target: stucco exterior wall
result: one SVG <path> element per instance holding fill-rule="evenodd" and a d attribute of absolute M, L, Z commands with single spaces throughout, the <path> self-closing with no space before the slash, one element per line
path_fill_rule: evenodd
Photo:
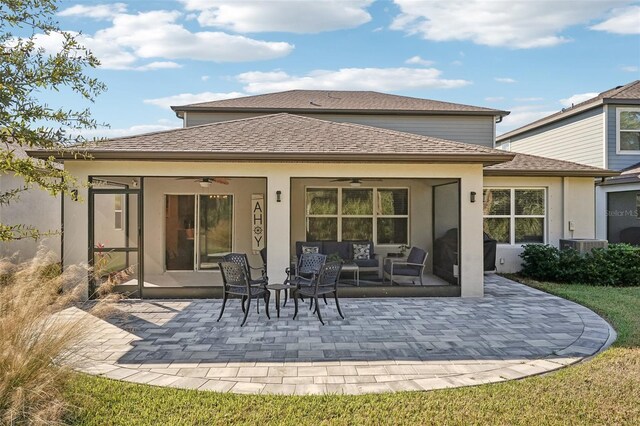
<path fill-rule="evenodd" d="M 560 238 L 595 238 L 595 206 L 594 183 L 592 178 L 533 177 L 484 177 L 484 187 L 525 188 L 546 188 L 547 195 L 546 228 L 545 242 L 558 247 Z M 521 260 L 518 255 L 523 251 L 521 244 L 498 244 L 496 262 L 498 272 L 510 273 L 519 271 L 521 267 Z"/>
<path fill-rule="evenodd" d="M 461 292 L 463 297 L 483 296 L 482 233 L 482 202 L 471 203 L 467 194 L 472 191 L 480 194 L 482 190 L 482 165 L 476 164 L 350 164 L 304 163 L 195 162 L 114 161 L 68 161 L 65 165 L 68 171 L 84 182 L 90 175 L 183 176 L 267 177 L 266 197 L 267 213 L 267 246 L 269 254 L 268 275 L 274 283 L 285 279 L 284 269 L 289 265 L 292 226 L 290 218 L 293 214 L 291 208 L 292 178 L 343 177 L 402 178 L 448 178 L 461 180 L 462 203 L 461 210 Z M 89 191 L 82 189 L 80 195 L 86 201 L 65 203 L 65 265 L 87 261 L 88 225 L 87 205 L 86 200 Z M 282 191 L 282 202 L 276 202 L 276 191 Z M 145 226 L 146 235 L 151 231 Z"/>
<path fill-rule="evenodd" d="M 391 115 L 343 114 L 300 114 L 298 115 L 336 122 L 347 122 L 429 136 L 492 147 L 494 142 L 494 116 L 463 116 L 441 115 L 417 116 Z M 185 127 L 223 121 L 259 116 L 264 113 L 188 112 L 184 123 Z"/>
<path fill-rule="evenodd" d="M 4 224 L 10 225 L 23 224 L 32 226 L 43 232 L 51 231 L 58 234 L 45 237 L 39 241 L 25 239 L 0 243 L 0 257 L 16 255 L 16 261 L 23 261 L 32 258 L 36 253 L 41 244 L 59 258 L 61 242 L 59 233 L 61 228 L 61 196 L 53 197 L 48 192 L 34 188 L 20 194 L 20 198 L 11 202 L 11 204 L 0 206 L 0 221 Z M 24 186 L 24 181 L 20 178 L 8 175 L 0 175 L 0 193 L 4 193 L 10 190 Z"/>

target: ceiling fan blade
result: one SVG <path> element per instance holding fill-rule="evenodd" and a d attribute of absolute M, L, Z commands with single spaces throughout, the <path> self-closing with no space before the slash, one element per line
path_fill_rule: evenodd
<path fill-rule="evenodd" d="M 230 182 L 229 179 L 223 178 L 219 178 L 213 177 L 215 178 L 211 178 L 211 180 L 217 183 L 225 185 L 229 185 Z"/>
<path fill-rule="evenodd" d="M 331 182 L 349 182 L 353 180 L 354 179 L 348 178 L 341 178 L 337 179 L 331 180 Z"/>

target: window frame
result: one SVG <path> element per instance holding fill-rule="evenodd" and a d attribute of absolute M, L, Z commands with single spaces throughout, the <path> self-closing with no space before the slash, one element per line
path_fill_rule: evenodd
<path fill-rule="evenodd" d="M 378 219 L 406 218 L 407 222 L 407 229 L 406 244 L 411 245 L 411 191 L 409 186 L 383 186 L 379 187 L 367 186 L 351 187 L 310 185 L 304 187 L 304 216 L 305 214 L 304 226 L 305 240 L 308 229 L 308 218 L 335 218 L 337 221 L 337 230 L 336 241 L 342 241 L 342 222 L 344 218 L 367 218 L 372 220 L 372 240 L 374 245 L 384 247 L 396 247 L 403 243 L 382 244 L 378 244 L 378 237 L 377 233 L 378 227 Z M 378 190 L 396 190 L 398 189 L 407 191 L 407 215 L 377 215 L 377 194 Z M 371 215 L 350 215 L 342 213 L 342 194 L 344 189 L 349 190 L 372 190 L 372 208 L 373 210 Z M 331 214 L 315 215 L 307 213 L 307 194 L 309 190 L 330 190 L 333 189 L 337 190 L 337 214 Z"/>
<path fill-rule="evenodd" d="M 483 215 L 483 231 L 484 229 L 484 219 L 491 218 L 509 218 L 509 243 L 499 242 L 496 244 L 503 246 L 520 246 L 526 244 L 547 244 L 548 238 L 548 187 L 515 187 L 492 186 L 483 187 L 483 195 L 485 190 L 510 190 L 510 215 Z M 517 215 L 515 212 L 516 203 L 515 194 L 519 190 L 543 190 L 544 210 L 544 215 Z M 520 218 L 543 218 L 543 242 L 516 242 L 516 219 Z"/>
<path fill-rule="evenodd" d="M 114 199 L 114 230 L 118 230 L 120 231 L 124 229 L 125 209 L 125 199 L 124 194 L 115 194 Z M 117 200 L 120 199 L 120 209 L 117 208 Z M 119 227 L 118 224 L 118 212 L 120 214 Z"/>
<path fill-rule="evenodd" d="M 626 112 L 636 112 L 640 113 L 640 108 L 628 107 L 617 107 L 616 110 L 616 154 L 621 155 L 640 155 L 640 150 L 622 150 L 620 146 L 621 140 L 621 132 L 640 132 L 640 130 L 622 129 L 620 127 L 620 119 L 621 113 Z"/>

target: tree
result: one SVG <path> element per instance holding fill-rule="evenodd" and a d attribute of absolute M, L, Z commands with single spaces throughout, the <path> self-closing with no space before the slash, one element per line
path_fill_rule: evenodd
<path fill-rule="evenodd" d="M 79 154 L 78 148 L 84 140 L 80 134 L 80 130 L 97 128 L 98 124 L 92 117 L 89 109 L 78 110 L 50 105 L 41 99 L 47 94 L 69 91 L 84 101 L 92 102 L 106 87 L 96 79 L 89 76 L 86 71 L 99 65 L 98 59 L 77 41 L 79 35 L 62 31 L 54 17 L 58 8 L 55 0 L 0 0 L 0 173 L 13 175 L 24 179 L 24 186 L 11 191 L 0 193 L 0 206 L 16 201 L 22 192 L 37 186 L 54 196 L 64 192 L 68 194 L 77 187 L 77 182 L 66 172 L 60 168 L 53 155 L 44 160 L 38 160 L 18 154 L 24 149 L 41 149 Z M 0 223 L 0 241 L 27 238 L 38 238 L 41 234 L 39 230 L 23 224 L 11 225 Z M 39 38 L 53 35 L 59 37 L 60 45 L 54 53 L 38 45 Z"/>

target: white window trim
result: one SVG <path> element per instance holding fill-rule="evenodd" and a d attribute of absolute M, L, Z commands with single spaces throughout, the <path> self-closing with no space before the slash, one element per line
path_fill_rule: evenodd
<path fill-rule="evenodd" d="M 499 242 L 496 244 L 503 246 L 521 246 L 527 244 L 547 244 L 548 238 L 548 191 L 546 187 L 484 187 L 483 190 L 510 190 L 510 215 L 483 215 L 483 224 L 485 218 L 506 218 L 510 219 L 509 227 L 510 235 L 510 243 Z M 540 190 L 544 191 L 544 215 L 515 215 L 515 190 Z M 544 219 L 543 236 L 543 243 L 528 242 L 518 243 L 515 240 L 515 224 L 516 218 L 540 218 Z"/>
<path fill-rule="evenodd" d="M 407 218 L 407 245 L 411 245 L 411 192 L 410 187 L 393 187 L 389 186 L 373 187 L 347 187 L 312 185 L 305 186 L 304 195 L 304 199 L 305 219 L 304 223 L 305 229 L 305 240 L 308 224 L 308 218 L 336 218 L 337 222 L 337 235 L 336 241 L 342 241 L 342 219 L 347 218 L 371 218 L 373 222 L 372 229 L 372 240 L 375 246 L 386 247 L 397 247 L 402 243 L 382 244 L 378 244 L 377 237 L 377 225 L 378 219 L 395 218 Z M 373 189 L 373 213 L 370 215 L 342 215 L 342 190 L 345 189 Z M 408 215 L 378 215 L 376 212 L 376 195 L 378 190 L 392 190 L 395 189 L 407 190 Z M 316 189 L 323 190 L 335 189 L 338 191 L 337 198 L 337 214 L 319 215 L 308 214 L 306 209 L 307 195 L 307 191 Z"/>
<path fill-rule="evenodd" d="M 620 126 L 620 116 L 622 112 L 640 112 L 640 108 L 627 107 L 623 108 L 618 107 L 616 110 L 616 154 L 621 155 L 640 155 L 640 150 L 621 150 L 620 145 L 620 135 L 621 131 Z M 621 130 L 624 131 L 636 131 L 634 130 Z"/>

